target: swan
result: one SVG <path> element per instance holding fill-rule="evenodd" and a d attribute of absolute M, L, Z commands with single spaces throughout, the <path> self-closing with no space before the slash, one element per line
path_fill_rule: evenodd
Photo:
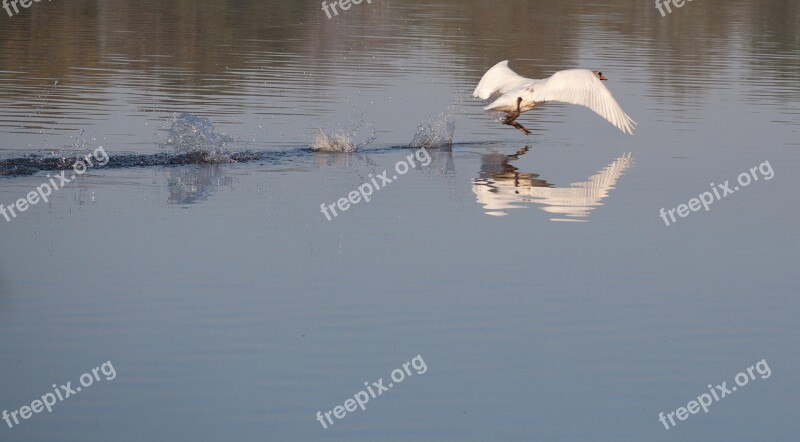
<path fill-rule="evenodd" d="M 505 60 L 495 65 L 484 74 L 473 93 L 473 97 L 493 101 L 483 109 L 490 111 L 504 112 L 506 116 L 503 120 L 504 124 L 513 126 L 527 135 L 531 132 L 515 120 L 522 114 L 548 101 L 553 101 L 581 105 L 587 107 L 627 134 L 632 134 L 636 123 L 625 113 L 602 82 L 608 79 L 601 72 L 583 69 L 574 69 L 558 71 L 548 78 L 539 80 L 529 79 L 521 76 L 508 67 L 509 61 Z"/>

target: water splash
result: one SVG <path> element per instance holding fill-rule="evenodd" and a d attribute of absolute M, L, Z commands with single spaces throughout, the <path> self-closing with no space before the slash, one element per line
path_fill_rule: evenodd
<path fill-rule="evenodd" d="M 421 121 L 418 125 L 416 132 L 408 147 L 413 148 L 439 148 L 452 146 L 453 138 L 455 130 L 455 124 L 451 119 L 449 114 L 443 113 L 436 117 Z"/>
<path fill-rule="evenodd" d="M 353 136 L 342 131 L 331 134 L 327 134 L 320 129 L 314 138 L 311 145 L 311 149 L 318 152 L 342 152 L 346 153 L 351 152 L 356 152 L 359 147 L 355 144 Z"/>
<path fill-rule="evenodd" d="M 352 130 L 347 131 L 340 129 L 331 133 L 327 133 L 320 129 L 313 139 L 311 145 L 311 149 L 316 152 L 332 152 L 347 153 L 356 151 L 375 141 L 376 136 L 374 127 L 370 125 L 365 128 L 365 120 L 362 118 L 359 124 L 355 126 Z M 365 136 L 364 141 L 357 143 L 356 140 L 364 135 L 359 133 L 368 130 L 369 134 Z"/>
<path fill-rule="evenodd" d="M 225 151 L 226 142 L 233 141 L 229 136 L 217 132 L 209 119 L 198 117 L 189 113 L 176 114 L 170 118 L 171 125 L 168 131 L 167 139 L 161 146 L 172 149 L 178 154 L 186 157 L 198 163 L 226 163 L 235 161 Z"/>

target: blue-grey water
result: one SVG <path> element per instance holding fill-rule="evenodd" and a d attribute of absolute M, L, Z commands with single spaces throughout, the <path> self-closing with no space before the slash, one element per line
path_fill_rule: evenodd
<path fill-rule="evenodd" d="M 0 8 L 0 200 L 6 209 L 63 171 L 70 182 L 0 226 L 0 410 L 18 414 L 0 421 L 2 441 L 276 440 L 557 441 L 793 441 L 800 384 L 798 273 L 798 177 L 800 173 L 800 4 L 786 0 L 690 1 L 662 17 L 652 2 L 371 0 L 328 18 L 317 1 L 162 2 L 79 0 L 35 3 L 11 17 Z M 628 137 L 585 108 L 550 103 L 519 118 L 534 133 L 527 137 L 487 116 L 471 92 L 486 69 L 506 58 L 521 75 L 541 79 L 560 69 L 602 69 L 612 94 L 639 125 Z M 317 419 L 366 388 L 418 356 L 417 364 L 393 387 L 325 428 Z M 763 360 L 746 385 L 667 429 L 658 419 L 699 397 Z M 397 165 L 411 155 L 418 165 L 329 221 L 321 211 Z M 659 215 L 738 178 L 743 171 L 758 180 L 667 225 Z M 23 420 L 18 411 L 65 385 L 80 386 L 81 375 L 108 362 L 89 387 Z M 314 153 L 321 133 L 359 146 L 357 153 Z M 77 156 L 99 163 L 71 180 Z"/>

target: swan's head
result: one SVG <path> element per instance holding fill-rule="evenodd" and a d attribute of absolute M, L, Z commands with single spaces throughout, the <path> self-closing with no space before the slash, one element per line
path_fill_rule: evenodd
<path fill-rule="evenodd" d="M 602 81 L 608 80 L 607 79 L 605 76 L 603 76 L 602 72 L 598 71 L 591 71 Z"/>

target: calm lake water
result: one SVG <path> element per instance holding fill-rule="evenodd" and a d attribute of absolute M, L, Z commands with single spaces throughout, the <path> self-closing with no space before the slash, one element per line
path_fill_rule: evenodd
<path fill-rule="evenodd" d="M 8 207 L 59 173 L 78 155 L 108 153 L 106 167 L 93 167 L 9 221 L 0 219 L 0 411 L 15 412 L 65 385 L 93 384 L 37 414 L 0 423 L 2 441 L 276 440 L 555 441 L 793 441 L 800 388 L 798 301 L 800 134 L 800 4 L 787 0 L 691 1 L 663 16 L 651 1 L 584 2 L 580 1 L 372 0 L 328 18 L 317 1 L 71 1 L 39 2 L 11 17 L 0 8 L 0 203 Z M 470 94 L 486 69 L 507 58 L 519 74 L 541 79 L 560 69 L 601 69 L 615 98 L 639 125 L 628 137 L 584 107 L 550 104 L 519 118 L 534 134 L 528 137 L 490 118 Z M 417 166 L 329 221 L 321 210 L 410 157 Z M 752 366 L 748 384 L 666 430 L 658 415 L 672 413 L 725 381 L 729 389 Z M 324 427 L 317 419 L 380 380 L 388 386 L 399 367 L 405 380 Z M 726 183 L 742 188 L 667 226 L 659 215 Z M 355 153 L 317 153 L 309 148 L 321 131 L 365 146 Z M 759 180 L 739 186 L 741 172 Z"/>

